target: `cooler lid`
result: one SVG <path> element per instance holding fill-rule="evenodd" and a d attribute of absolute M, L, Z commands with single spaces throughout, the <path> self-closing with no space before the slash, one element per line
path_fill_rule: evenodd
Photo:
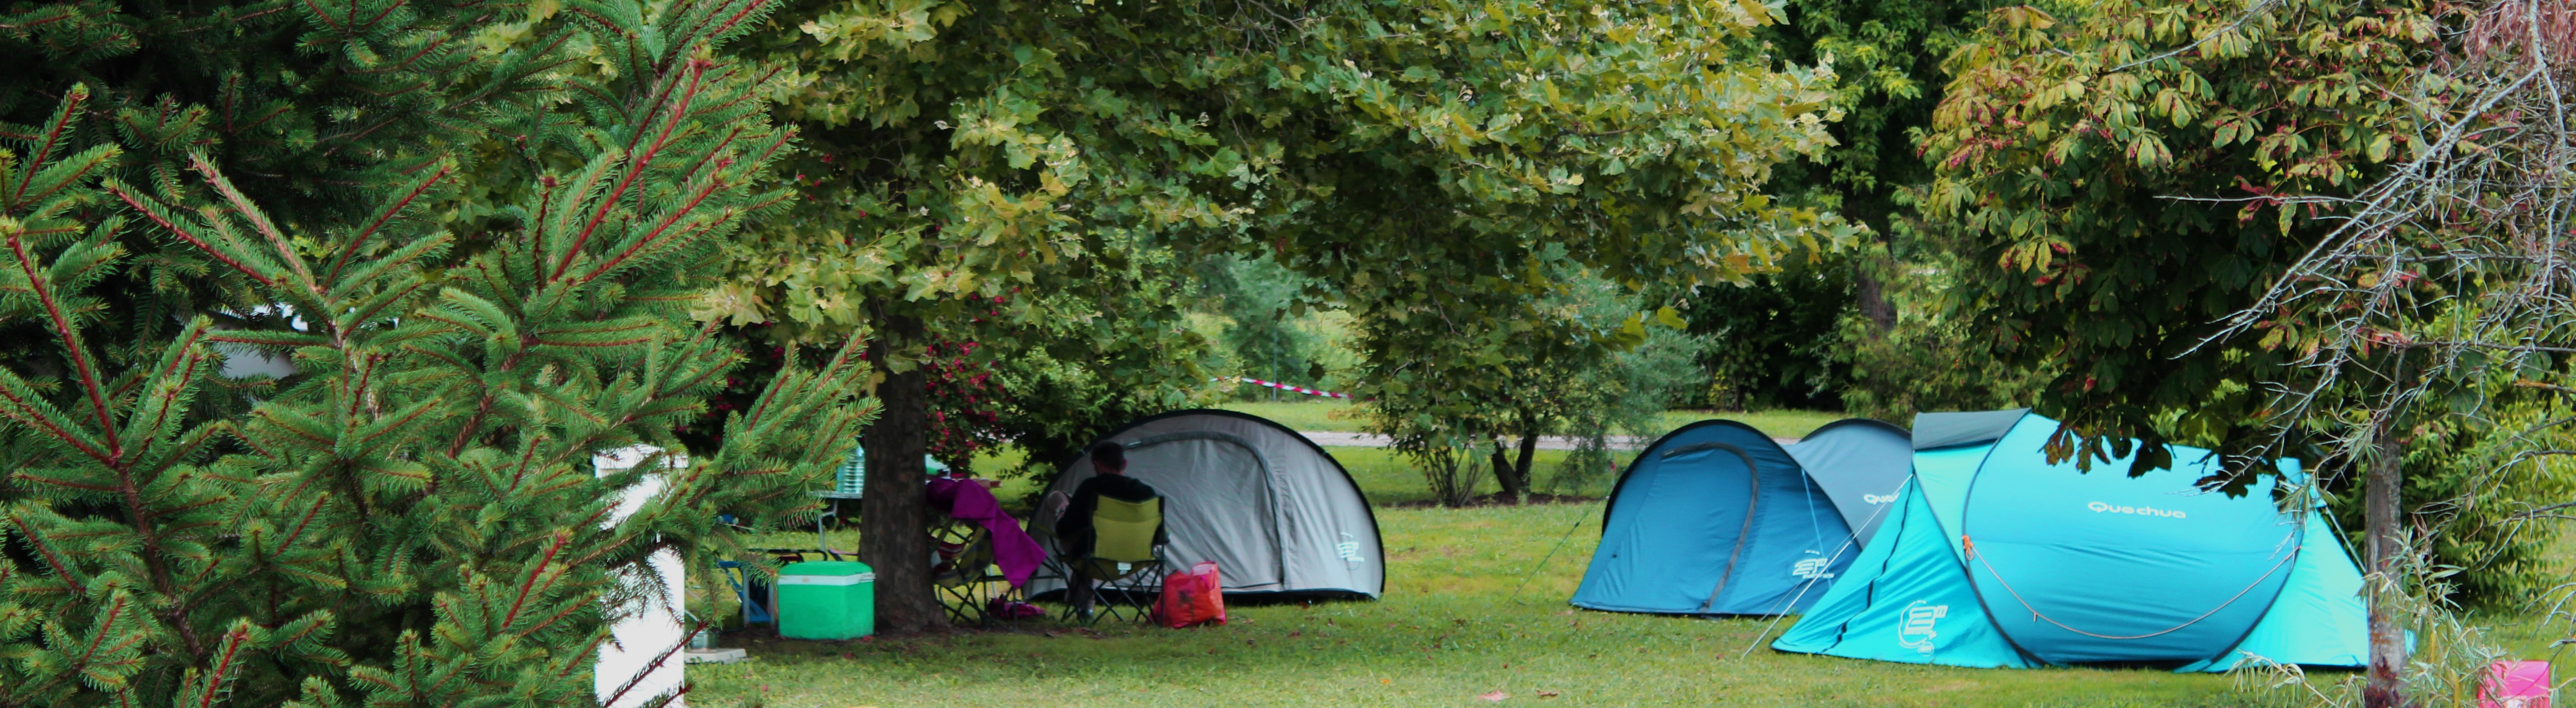
<path fill-rule="evenodd" d="M 870 573 L 871 569 L 868 565 L 854 561 L 813 561 L 788 564 L 779 569 L 780 576 L 796 575 L 801 576 L 850 576 Z"/>

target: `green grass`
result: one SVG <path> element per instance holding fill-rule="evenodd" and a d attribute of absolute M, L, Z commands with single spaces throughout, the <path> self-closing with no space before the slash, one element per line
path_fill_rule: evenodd
<path fill-rule="evenodd" d="M 2467 625 L 2486 628 L 2489 638 L 2518 658 L 2539 659 L 2561 662 L 2571 657 L 2569 647 L 2552 647 L 2553 642 L 2575 639 L 2569 618 L 2562 617 L 2553 619 L 2546 616 L 2546 605 L 2537 608 L 2484 607 L 2467 611 Z M 2576 582 L 2576 548 L 2576 533 L 2562 533 L 2550 542 L 2542 557 L 2561 577 Z M 2547 597 L 2564 597 L 2558 593 L 2548 593 Z"/>
<path fill-rule="evenodd" d="M 1695 421 L 1713 418 L 1728 419 L 1746 423 L 1774 437 L 1785 438 L 1799 438 L 1824 425 L 1851 416 L 1838 412 L 1793 410 L 1754 411 L 1750 412 L 1676 410 L 1663 413 L 1662 422 L 1667 431 Z M 1901 426 L 1907 422 L 1897 421 Z"/>
<path fill-rule="evenodd" d="M 1361 431 L 1361 422 L 1356 416 L 1358 412 L 1356 407 L 1342 400 L 1328 400 L 1299 395 L 1304 401 L 1290 400 L 1283 395 L 1282 402 L 1254 401 L 1241 401 L 1218 404 L 1217 408 L 1248 413 L 1266 418 L 1295 430 L 1306 431 L 1356 432 Z"/>
<path fill-rule="evenodd" d="M 1391 450 L 1382 448 L 1331 447 L 1326 450 L 1346 468 L 1373 504 L 1381 506 L 1429 503 L 1434 499 L 1428 484 L 1420 472 Z M 1539 479 L 1540 492 L 1599 497 L 1606 495 L 1617 477 L 1617 469 L 1602 470 L 1575 484 L 1558 489 L 1549 485 L 1568 451 L 1537 450 L 1532 465 L 1533 475 Z M 1491 493 L 1499 490 L 1489 475 L 1479 486 L 1480 493 Z M 1614 458 L 1623 466 L 1631 455 L 1626 453 L 1614 453 Z"/>
<path fill-rule="evenodd" d="M 1494 690 L 1514 696 L 1502 704 L 1804 706 L 2217 706 L 2234 704 L 2229 678 L 2148 670 L 2060 669 L 2016 671 L 1928 667 L 1780 654 L 1758 646 L 1770 623 L 1753 620 L 1703 620 L 1576 611 L 1566 606 L 1599 531 L 1597 503 L 1520 507 L 1380 509 L 1390 581 L 1383 601 L 1230 608 L 1230 626 L 1181 630 L 1107 626 L 1096 635 L 1058 628 L 854 642 L 728 641 L 751 650 L 751 663 L 691 666 L 693 705 L 846 708 L 859 706 L 1492 705 L 1475 697 Z"/>
<path fill-rule="evenodd" d="M 1303 401 L 1283 400 L 1277 403 L 1262 401 L 1224 403 L 1216 407 L 1262 416 L 1300 431 L 1360 432 L 1362 428 L 1355 405 L 1343 401 L 1302 397 Z M 1825 424 L 1848 416 L 1835 412 L 1792 410 L 1741 412 L 1674 410 L 1663 413 L 1658 429 L 1648 434 L 1656 435 L 1695 421 L 1711 418 L 1723 418 L 1745 422 L 1775 437 L 1799 438 Z"/>

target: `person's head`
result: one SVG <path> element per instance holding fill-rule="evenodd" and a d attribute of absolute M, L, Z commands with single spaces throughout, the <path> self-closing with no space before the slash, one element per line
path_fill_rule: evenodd
<path fill-rule="evenodd" d="M 1112 442 L 1103 442 L 1091 449 L 1090 456 L 1096 473 L 1104 475 L 1116 475 L 1123 474 L 1127 464 L 1124 445 Z"/>

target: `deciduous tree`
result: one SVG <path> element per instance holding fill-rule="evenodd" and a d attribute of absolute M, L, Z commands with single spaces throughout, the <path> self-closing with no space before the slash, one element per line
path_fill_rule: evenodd
<path fill-rule="evenodd" d="M 908 479 L 919 436 L 905 431 L 910 363 L 929 333 L 947 331 L 1017 286 L 1067 294 L 1066 310 L 1023 296 L 1003 311 L 1007 322 L 1153 320 L 1163 306 L 1128 296 L 1157 269 L 1213 254 L 1265 250 L 1279 262 L 1329 284 L 1364 317 L 1411 318 L 1440 293 L 1479 286 L 1538 293 L 1518 278 L 1560 262 L 1598 265 L 1604 276 L 1626 282 L 1733 277 L 1810 238 L 1813 213 L 1778 207 L 1757 192 L 1766 168 L 1784 155 L 1825 145 L 1822 81 L 1804 70 L 1780 71 L 1735 50 L 1770 11 L 1741 3 L 1676 2 L 1603 7 L 1537 0 L 1488 4 L 1236 3 L 1025 4 L 992 2 L 813 2 L 786 13 L 761 51 L 797 61 L 807 82 L 787 103 L 816 149 L 793 169 L 809 184 L 802 214 L 778 233 L 765 232 L 736 301 L 780 308 L 755 315 L 874 327 L 888 411 L 870 453 L 891 463 L 868 494 L 865 556 L 881 563 L 880 618 L 899 631 L 935 622 L 921 559 L 919 486 Z M 1387 367 L 1416 353 L 1391 346 L 1372 354 Z"/>
<path fill-rule="evenodd" d="M 2349 192 L 2282 194 L 2283 205 L 2336 214 L 2328 232 L 2256 300 L 2230 317 L 2224 334 L 2252 337 L 2294 365 L 2267 380 L 2273 422 L 2328 442 L 2331 459 L 2367 470 L 2362 504 L 2371 572 L 2371 670 L 2363 701 L 2372 706 L 2407 705 L 2408 618 L 2398 613 L 2407 584 L 2435 581 L 2401 574 L 2450 542 L 2409 532 L 2407 499 L 2434 490 L 2408 466 L 2449 453 L 2455 439 L 2474 440 L 2465 452 L 2490 458 L 2471 469 L 2472 488 L 2438 502 L 2454 509 L 2490 498 L 2480 490 L 2532 486 L 2516 477 L 2557 467 L 2571 429 L 2553 413 L 2572 389 L 2565 360 L 2571 317 L 2568 235 L 2576 214 L 2576 113 L 2571 113 L 2569 82 L 2576 81 L 2576 11 L 2556 2 L 2494 0 L 2450 31 L 2420 30 L 2441 40 L 2435 61 L 2406 84 L 2382 88 L 2399 101 L 2404 134 L 2373 136 L 2365 149 L 2396 164 Z M 2525 521 L 2568 506 L 2559 495 L 2544 505 L 2483 516 Z M 2456 486 L 2458 474 L 2431 480 Z"/>
<path fill-rule="evenodd" d="M 2060 442 L 2089 456 L 2109 441 L 2142 439 L 2137 473 L 2168 464 L 2157 452 L 2169 433 L 2216 439 L 2259 428 L 2260 397 L 2222 382 L 2251 383 L 2285 362 L 2250 339 L 2211 340 L 2225 318 L 2261 294 L 2332 224 L 2279 201 L 2288 195 L 2351 194 L 2414 147 L 2414 117 L 2390 87 L 2411 85 L 2438 40 L 2436 8 L 2409 0 L 2283 0 L 2252 8 L 2237 2 L 2157 1 L 2065 6 L 2063 18 L 2035 6 L 2003 7 L 1944 64 L 1953 78 L 1922 147 L 1939 170 L 1923 205 L 1927 217 L 1959 224 L 1966 271 L 1953 283 L 2000 355 L 2023 368 L 2069 361 L 2047 386 L 2041 402 L 2069 424 Z M 2182 416 L 2170 427 L 2153 421 L 2166 412 Z"/>
<path fill-rule="evenodd" d="M 2353 213 L 2324 209 L 2333 199 L 2359 194 L 2401 162 L 2437 149 L 2424 114 L 2409 102 L 2447 92 L 2424 68 L 2442 49 L 2443 6 L 2409 0 L 2278 0 L 2264 3 L 2157 1 L 1994 9 L 1986 28 L 1947 59 L 1953 79 L 1924 147 L 1940 173 L 1925 202 L 1927 215 L 1963 224 L 1973 271 L 1957 282 L 2005 358 L 2024 367 L 2064 362 L 2040 400 L 2067 422 L 2051 443 L 2052 454 L 2094 461 L 2100 454 L 2137 452 L 2131 475 L 2167 466 L 2164 443 L 2170 436 L 2215 445 L 2230 461 L 2214 484 L 2239 494 L 2269 471 L 2271 400 L 2261 385 L 2289 375 L 2299 355 L 2226 320 L 2274 293 L 2305 287 L 2290 266 Z M 2366 478 L 2372 511 L 2368 565 L 2386 588 L 2397 574 L 2396 545 L 2379 534 L 2395 527 L 2397 420 L 2382 416 L 2358 424 L 2373 447 L 2345 459 L 2373 461 Z M 2399 629 L 2381 594 L 2373 599 L 2370 704 L 2394 705 L 2403 652 Z M 2380 370 L 2394 382 L 2414 376 L 2397 367 Z"/>
<path fill-rule="evenodd" d="M 1850 240 L 1850 229 L 1809 209 L 1785 206 L 1761 192 L 1774 164 L 1830 145 L 1824 126 L 1838 115 L 1828 103 L 1829 73 L 1773 64 L 1748 49 L 1753 31 L 1780 18 L 1752 6 L 1678 3 L 1601 8 L 1540 2 L 1484 7 L 1423 6 L 1398 12 L 1408 33 L 1379 35 L 1375 18 L 1319 22 L 1309 35 L 1352 46 L 1346 71 L 1318 70 L 1320 78 L 1343 82 L 1350 124 L 1333 135 L 1331 171 L 1298 172 L 1299 184 L 1331 198 L 1277 231 L 1274 257 L 1337 287 L 1328 297 L 1354 312 L 1364 361 L 1354 395 L 1376 399 L 1373 426 L 1431 467 L 1442 469 L 1458 444 L 1482 448 L 1505 430 L 1477 420 L 1497 400 L 1538 395 L 1529 382 L 1642 340 L 1649 311 L 1632 312 L 1608 337 L 1585 332 L 1598 326 L 1550 314 L 1545 304 L 1577 276 L 1603 279 L 1634 291 L 1740 279 L 1797 250 L 1832 247 Z"/>

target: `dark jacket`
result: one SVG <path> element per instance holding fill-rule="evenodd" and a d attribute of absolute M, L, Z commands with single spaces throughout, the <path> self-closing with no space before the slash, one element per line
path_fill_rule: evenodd
<path fill-rule="evenodd" d="M 1102 496 L 1129 502 L 1141 502 L 1155 498 L 1158 494 L 1150 485 L 1125 475 L 1096 475 L 1081 482 L 1072 493 L 1066 511 L 1055 524 L 1056 536 L 1064 542 L 1067 553 L 1086 554 L 1090 549 L 1093 515 Z M 1154 542 L 1158 545 L 1165 543 L 1166 537 L 1162 526 L 1157 526 Z"/>

